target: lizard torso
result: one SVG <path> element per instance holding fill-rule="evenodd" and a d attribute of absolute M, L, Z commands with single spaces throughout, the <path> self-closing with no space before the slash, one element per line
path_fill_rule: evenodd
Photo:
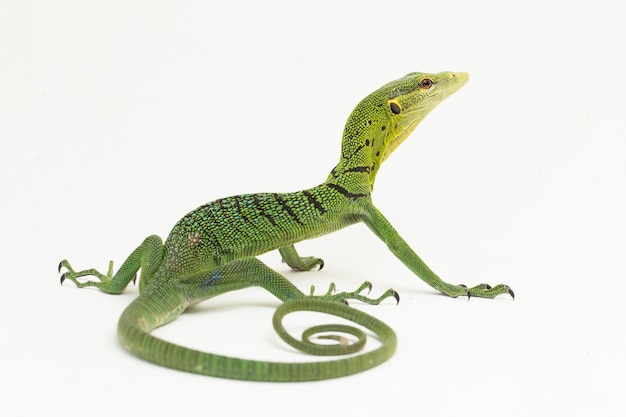
<path fill-rule="evenodd" d="M 369 199 L 369 195 L 351 198 L 342 197 L 341 192 L 326 183 L 312 189 L 290 193 L 265 193 L 238 195 L 217 200 L 202 206 L 186 215 L 178 222 L 165 242 L 165 262 L 182 262 L 191 269 L 211 269 L 241 258 L 251 257 L 301 241 L 330 233 L 358 221 L 358 198 Z M 184 276 L 193 271 L 186 270 L 178 270 Z"/>

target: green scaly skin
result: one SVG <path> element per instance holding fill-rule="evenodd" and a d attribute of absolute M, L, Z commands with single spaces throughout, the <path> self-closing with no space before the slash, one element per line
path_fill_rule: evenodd
<path fill-rule="evenodd" d="M 388 247 L 394 255 L 427 284 L 449 297 L 472 296 L 492 298 L 505 293 L 515 296 L 509 287 L 501 284 L 493 287 L 483 284 L 471 288 L 445 283 L 423 262 L 373 204 L 371 196 L 375 179 L 381 165 L 432 109 L 467 82 L 468 74 L 447 72 L 437 74 L 413 73 L 383 86 L 360 102 L 349 117 L 344 130 L 340 161 L 322 185 L 291 193 L 266 193 L 239 195 L 210 202 L 185 215 L 174 227 L 164 244 L 158 236 L 150 236 L 133 252 L 114 275 L 112 261 L 106 276 L 93 269 L 75 272 L 66 259 L 58 267 L 67 269 L 60 280 L 70 279 L 79 287 L 93 286 L 112 294 L 120 294 L 141 269 L 139 296 L 124 311 L 118 323 L 118 335 L 124 347 L 141 358 L 165 366 L 189 372 L 236 379 L 272 381 L 300 381 L 334 378 L 359 372 L 382 363 L 394 353 L 397 341 L 396 336 L 388 326 L 371 316 L 346 305 L 347 300 L 358 300 L 372 305 L 391 297 L 399 301 L 399 295 L 391 289 L 374 299 L 361 294 L 372 285 L 366 282 L 354 292 L 335 292 L 333 283 L 326 294 L 306 296 L 284 277 L 254 257 L 277 248 L 289 267 L 301 270 L 322 269 L 323 260 L 313 257 L 300 257 L 293 245 L 297 242 L 327 234 L 358 222 L 364 222 Z M 339 354 L 352 352 L 364 343 L 362 331 L 341 326 L 335 330 L 353 333 L 359 340 L 353 345 L 343 343 L 347 340 L 338 336 L 319 336 L 339 342 L 331 346 L 312 343 L 308 340 L 312 334 L 337 328 L 331 325 L 309 330 L 301 342 L 293 338 L 282 327 L 281 321 L 285 314 L 301 310 L 319 311 L 347 318 L 369 329 L 381 339 L 383 345 L 373 351 L 328 362 L 278 363 L 233 358 L 193 350 L 158 339 L 150 334 L 152 330 L 173 320 L 189 306 L 226 292 L 252 286 L 263 287 L 284 302 L 274 313 L 274 327 L 287 343 L 313 354 Z M 83 282 L 76 278 L 93 275 L 99 280 Z"/>

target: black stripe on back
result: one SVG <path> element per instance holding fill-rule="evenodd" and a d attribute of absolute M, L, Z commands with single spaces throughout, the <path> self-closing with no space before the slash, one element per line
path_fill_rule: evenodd
<path fill-rule="evenodd" d="M 325 183 L 325 185 L 332 189 L 336 190 L 338 192 L 347 198 L 352 199 L 358 198 L 361 197 L 366 197 L 370 194 L 363 193 L 359 193 L 355 194 L 350 192 L 341 186 L 336 184 L 330 183 Z"/>
<path fill-rule="evenodd" d="M 303 225 L 303 224 L 291 207 L 289 207 L 279 194 L 275 193 L 272 195 L 281 206 L 283 210 L 287 212 L 295 221 L 301 225 Z"/>
<path fill-rule="evenodd" d="M 309 191 L 305 190 L 301 192 L 303 193 L 302 194 L 307 197 L 308 202 L 322 215 L 327 211 L 323 206 Z"/>
<path fill-rule="evenodd" d="M 370 166 L 356 166 L 358 167 L 353 167 L 346 170 L 344 173 L 351 172 L 364 172 L 369 173 L 370 171 Z"/>

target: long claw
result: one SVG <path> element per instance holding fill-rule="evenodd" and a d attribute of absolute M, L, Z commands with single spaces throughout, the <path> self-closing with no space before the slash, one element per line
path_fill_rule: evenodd
<path fill-rule="evenodd" d="M 68 273 L 65 273 L 61 275 L 60 279 L 60 283 L 62 286 L 66 278 L 66 274 Z"/>
<path fill-rule="evenodd" d="M 397 303 L 396 304 L 398 305 L 400 301 L 400 296 L 398 292 L 394 291 L 393 296 L 396 300 Z"/>
<path fill-rule="evenodd" d="M 63 266 L 63 261 L 61 261 L 58 266 L 58 273 L 60 273 Z"/>
<path fill-rule="evenodd" d="M 508 293 L 511 295 L 512 299 L 515 299 L 515 295 L 512 289 L 509 288 Z"/>

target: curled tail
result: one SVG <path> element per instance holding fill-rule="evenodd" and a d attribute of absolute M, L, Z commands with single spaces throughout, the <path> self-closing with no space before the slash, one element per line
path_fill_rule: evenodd
<path fill-rule="evenodd" d="M 286 363 L 249 360 L 213 354 L 191 349 L 168 342 L 151 335 L 149 331 L 170 320 L 163 320 L 159 323 L 154 318 L 158 316 L 153 303 L 144 302 L 141 295 L 135 302 L 131 303 L 121 316 L 118 325 L 118 335 L 123 346 L 132 353 L 148 361 L 178 370 L 217 377 L 246 380 L 285 382 L 309 381 L 340 377 L 366 370 L 380 364 L 391 357 L 396 349 L 397 339 L 393 330 L 384 323 L 365 313 L 338 302 L 307 298 L 303 298 L 287 302 L 278 307 L 274 315 L 273 321 L 276 331 L 287 343 L 308 353 L 325 355 L 332 354 L 350 353 L 355 349 L 339 345 L 331 346 L 314 344 L 306 340 L 313 332 L 337 330 L 357 335 L 359 341 L 355 344 L 363 346 L 364 334 L 358 329 L 350 326 L 330 325 L 318 326 L 305 332 L 304 341 L 299 341 L 288 335 L 282 324 L 282 318 L 287 314 L 298 311 L 315 311 L 338 316 L 352 321 L 370 330 L 380 338 L 382 345 L 376 349 L 356 356 L 329 361 L 301 363 Z M 325 338 L 340 340 L 335 336 L 325 336 Z M 169 315 L 173 318 L 183 311 Z"/>

